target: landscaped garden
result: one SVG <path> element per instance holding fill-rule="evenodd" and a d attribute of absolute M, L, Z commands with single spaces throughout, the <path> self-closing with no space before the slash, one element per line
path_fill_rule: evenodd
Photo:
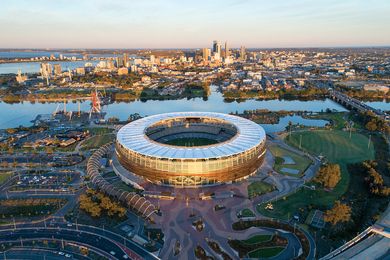
<path fill-rule="evenodd" d="M 115 140 L 115 135 L 113 134 L 105 134 L 103 135 L 99 135 L 93 136 L 83 142 L 81 149 L 83 150 L 96 149 L 106 144 Z"/>
<path fill-rule="evenodd" d="M 248 253 L 248 256 L 251 258 L 268 258 L 276 256 L 280 253 L 286 248 L 282 247 L 267 247 L 265 248 L 260 248 L 255 250 Z"/>
<path fill-rule="evenodd" d="M 252 183 L 248 185 L 248 197 L 251 198 L 265 194 L 271 192 L 276 189 L 276 187 L 272 185 L 262 181 L 255 181 L 257 182 L 252 182 Z"/>
<path fill-rule="evenodd" d="M 334 189 L 331 191 L 318 188 L 314 190 L 302 188 L 295 193 L 285 198 L 283 198 L 273 203 L 273 211 L 266 210 L 264 203 L 256 208 L 263 214 L 269 216 L 287 220 L 288 216 L 292 216 L 295 213 L 308 213 L 311 209 L 307 208 L 328 208 L 342 195 L 347 191 L 350 178 L 347 168 L 347 164 L 367 160 L 374 159 L 374 149 L 372 144 L 368 149 L 368 137 L 359 133 L 352 133 L 352 137 L 349 139 L 349 132 L 319 130 L 321 131 L 309 131 L 293 133 L 290 137 L 286 137 L 286 141 L 293 146 L 299 147 L 300 139 L 302 135 L 301 147 L 308 152 L 314 154 L 324 156 L 330 162 L 339 164 L 341 169 L 341 179 Z"/>
<path fill-rule="evenodd" d="M 240 218 L 256 217 L 255 216 L 255 215 L 253 211 L 247 208 L 243 209 L 237 213 L 237 217 Z"/>
<path fill-rule="evenodd" d="M 270 146 L 269 149 L 275 158 L 274 170 L 281 174 L 285 174 L 293 176 L 301 176 L 304 172 L 310 165 L 312 163 L 310 159 L 306 157 L 293 152 L 279 146 Z"/>
<path fill-rule="evenodd" d="M 279 235 L 265 235 L 259 234 L 251 237 L 245 240 L 230 240 L 229 244 L 232 248 L 238 252 L 240 258 L 246 257 L 255 258 L 263 258 L 272 257 L 276 256 L 284 250 L 287 245 L 287 240 Z"/>
<path fill-rule="evenodd" d="M 1 172 L 0 175 L 0 185 L 4 183 L 12 174 L 13 173 L 7 172 Z"/>
<path fill-rule="evenodd" d="M 0 200 L 0 217 L 4 219 L 11 218 L 33 217 L 50 215 L 60 208 L 66 203 L 66 199 L 57 199 L 53 198 L 41 199 L 37 199 L 12 199 Z"/>
<path fill-rule="evenodd" d="M 272 239 L 267 241 L 261 241 L 265 239 L 264 237 L 254 238 L 250 238 L 246 240 L 229 240 L 229 245 L 238 252 L 240 257 L 245 257 L 249 253 L 256 254 L 255 252 L 260 249 L 266 249 L 260 253 L 266 254 L 270 257 L 272 257 L 268 254 L 274 253 L 273 257 L 280 253 L 278 249 L 273 250 L 265 248 L 270 248 L 281 247 L 285 248 L 287 245 L 287 240 L 277 234 L 273 234 Z M 260 219 L 262 220 L 241 221 L 233 223 L 232 228 L 239 231 L 247 229 L 253 227 L 262 227 L 275 228 L 273 229 L 288 231 L 295 234 L 297 238 L 300 242 L 303 250 L 302 259 L 308 256 L 310 249 L 310 245 L 308 240 L 305 234 L 300 230 L 291 226 L 288 224 L 267 219 Z M 251 239 L 255 240 L 258 239 L 262 242 L 254 244 L 247 243 Z"/>

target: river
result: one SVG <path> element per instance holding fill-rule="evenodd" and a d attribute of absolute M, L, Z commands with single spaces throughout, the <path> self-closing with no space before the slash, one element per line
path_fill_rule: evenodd
<path fill-rule="evenodd" d="M 134 113 L 138 113 L 143 116 L 169 112 L 184 111 L 207 111 L 227 113 L 233 112 L 237 112 L 241 113 L 245 110 L 262 109 L 267 109 L 273 111 L 285 110 L 290 111 L 313 111 L 317 112 L 326 110 L 327 108 L 339 111 L 347 111 L 343 107 L 329 99 L 308 101 L 290 100 L 268 100 L 264 101 L 254 100 L 248 100 L 241 102 L 225 102 L 221 93 L 217 92 L 216 86 L 211 86 L 211 94 L 206 101 L 201 98 L 157 101 L 158 100 L 150 100 L 145 102 L 139 101 L 115 103 L 103 107 L 103 111 L 107 113 L 106 118 L 115 116 L 123 120 L 127 119 L 130 114 Z M 58 103 L 36 103 L 26 102 L 14 104 L 8 104 L 0 101 L 0 128 L 4 128 L 15 127 L 21 125 L 29 126 L 34 118 L 39 114 L 45 114 L 52 113 L 58 105 Z M 310 126 L 324 126 L 328 121 L 320 120 L 303 119 L 299 116 L 288 116 L 281 119 L 278 125 L 264 125 L 264 128 L 269 132 L 281 131 L 290 121 L 303 124 Z M 72 110 L 76 111 L 78 108 L 78 104 L 70 101 L 67 105 L 67 111 Z M 90 108 L 90 101 L 81 102 L 81 109 L 87 112 Z M 63 104 L 60 103 L 62 109 Z"/>

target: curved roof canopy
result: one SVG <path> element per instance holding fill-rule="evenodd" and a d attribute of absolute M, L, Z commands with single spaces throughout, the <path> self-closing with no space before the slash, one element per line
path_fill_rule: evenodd
<path fill-rule="evenodd" d="M 130 123 L 121 128 L 117 135 L 117 141 L 126 148 L 135 152 L 152 157 L 175 159 L 204 159 L 226 157 L 241 153 L 254 147 L 265 141 L 266 135 L 264 129 L 259 125 L 251 121 L 241 117 L 226 114 L 210 112 L 175 112 L 155 115 L 143 118 Z M 168 145 L 158 143 L 150 139 L 145 133 L 147 128 L 154 124 L 164 120 L 185 117 L 214 118 L 226 121 L 234 125 L 237 129 L 237 134 L 231 139 L 225 142 L 204 146 L 185 147 Z"/>

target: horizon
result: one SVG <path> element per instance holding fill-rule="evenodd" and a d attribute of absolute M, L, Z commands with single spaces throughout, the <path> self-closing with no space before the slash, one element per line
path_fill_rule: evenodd
<path fill-rule="evenodd" d="M 195 47 L 191 48 L 181 47 L 172 47 L 160 48 L 156 47 L 152 48 L 136 48 L 138 47 L 130 48 L 116 48 L 112 47 L 102 48 L 82 48 L 84 47 L 76 48 L 67 47 L 61 48 L 50 48 L 46 47 L 36 48 L 23 47 L 17 48 L 4 48 L 0 47 L 0 51 L 42 51 L 71 50 L 82 50 L 86 51 L 97 50 L 111 50 L 115 51 L 128 50 L 134 51 L 135 50 L 191 50 L 189 51 L 196 50 L 200 50 L 208 47 Z M 329 46 L 307 47 L 298 47 L 300 46 L 294 47 L 249 47 L 243 46 L 248 50 L 286 50 L 290 49 L 295 50 L 326 49 L 373 49 L 390 48 L 390 45 L 386 45 L 356 46 L 351 46 L 345 45 L 347 46 Z M 234 50 L 238 50 L 241 48 L 233 46 L 228 49 Z"/>
<path fill-rule="evenodd" d="M 195 4 L 187 2 L 154 0 L 146 2 L 115 0 L 108 3 L 104 0 L 54 1 L 42 0 L 31 2 L 24 0 L 4 0 L 0 12 L 0 33 L 5 36 L 0 44 L 0 48 L 39 49 L 193 49 L 209 47 L 213 40 L 227 41 L 230 48 L 245 46 L 249 49 L 300 48 L 335 48 L 386 47 L 390 46 L 390 34 L 385 33 L 390 22 L 390 2 L 383 0 L 378 0 L 368 3 L 362 0 L 332 1 L 320 1 L 296 0 L 280 2 L 234 0 L 209 2 L 200 0 Z"/>

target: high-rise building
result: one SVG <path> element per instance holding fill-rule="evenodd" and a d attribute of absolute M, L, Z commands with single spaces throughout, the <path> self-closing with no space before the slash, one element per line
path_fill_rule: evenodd
<path fill-rule="evenodd" d="M 229 57 L 230 53 L 229 52 L 227 41 L 225 41 L 225 58 Z"/>
<path fill-rule="evenodd" d="M 246 51 L 245 46 L 241 46 L 240 51 L 240 59 L 243 61 L 247 60 L 246 59 Z"/>
<path fill-rule="evenodd" d="M 221 45 L 219 41 L 215 40 L 214 42 L 213 40 L 213 53 L 218 53 L 220 57 L 221 55 Z"/>
<path fill-rule="evenodd" d="M 52 65 L 49 63 L 41 63 L 40 66 L 40 70 L 41 76 L 45 78 L 49 78 L 52 74 Z"/>
<path fill-rule="evenodd" d="M 58 76 L 59 75 L 63 72 L 62 71 L 61 64 L 54 64 L 54 75 Z"/>
<path fill-rule="evenodd" d="M 154 55 L 150 55 L 150 62 L 152 65 L 155 64 L 156 60 L 155 62 L 155 56 Z"/>
<path fill-rule="evenodd" d="M 124 62 L 123 57 L 116 57 L 116 67 L 119 68 L 124 66 Z"/>
<path fill-rule="evenodd" d="M 210 49 L 208 48 L 203 48 L 202 51 L 202 56 L 204 61 L 208 61 L 210 56 Z"/>
<path fill-rule="evenodd" d="M 124 67 L 127 67 L 128 66 L 128 62 L 129 58 L 127 53 L 124 53 L 123 56 L 123 63 Z"/>

